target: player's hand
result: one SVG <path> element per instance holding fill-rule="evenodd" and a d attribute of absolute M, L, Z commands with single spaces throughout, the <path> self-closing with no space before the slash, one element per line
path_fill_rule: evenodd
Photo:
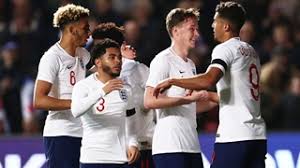
<path fill-rule="evenodd" d="M 208 91 L 204 90 L 199 90 L 201 91 L 197 91 L 198 96 L 198 100 L 201 101 L 208 101 L 209 99 L 209 95 Z"/>
<path fill-rule="evenodd" d="M 102 88 L 105 93 L 106 94 L 107 94 L 114 90 L 120 90 L 123 86 L 123 81 L 120 79 L 112 79 L 105 83 L 104 87 Z"/>
<path fill-rule="evenodd" d="M 185 94 L 185 96 L 190 96 L 193 92 L 195 90 L 186 89 Z"/>
<path fill-rule="evenodd" d="M 188 95 L 185 97 L 189 99 L 189 100 L 193 102 L 194 101 L 208 101 L 209 99 L 209 95 L 207 91 L 206 90 L 203 90 L 199 91 L 194 91 L 189 95 Z"/>
<path fill-rule="evenodd" d="M 136 50 L 131 46 L 126 44 L 126 42 L 124 42 L 121 46 L 121 55 L 125 58 L 133 60 L 136 58 Z"/>
<path fill-rule="evenodd" d="M 170 80 L 172 79 L 167 79 L 162 81 L 154 88 L 153 92 L 153 96 L 158 97 L 159 94 L 164 92 L 166 90 L 170 88 L 171 87 Z"/>
<path fill-rule="evenodd" d="M 137 147 L 133 146 L 130 146 L 127 151 L 128 163 L 129 164 L 131 164 L 135 162 L 139 158 L 140 154 L 140 153 Z"/>

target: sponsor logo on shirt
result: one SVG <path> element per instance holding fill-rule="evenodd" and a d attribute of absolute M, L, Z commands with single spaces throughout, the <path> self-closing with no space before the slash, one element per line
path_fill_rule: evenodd
<path fill-rule="evenodd" d="M 67 69 L 71 69 L 73 66 L 74 65 L 67 65 Z"/>
<path fill-rule="evenodd" d="M 179 70 L 180 75 L 181 74 L 185 73 L 185 71 L 183 71 Z"/>

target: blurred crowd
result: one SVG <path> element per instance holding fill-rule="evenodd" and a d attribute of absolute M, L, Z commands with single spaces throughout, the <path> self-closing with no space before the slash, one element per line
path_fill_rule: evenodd
<path fill-rule="evenodd" d="M 59 6 L 69 3 L 79 4 L 91 10 L 90 22 L 91 30 L 99 23 L 106 22 L 113 22 L 120 26 L 124 26 L 126 42 L 137 50 L 137 60 L 149 66 L 150 62 L 157 53 L 171 45 L 165 26 L 165 15 L 173 8 L 177 7 L 188 8 L 192 7 L 200 9 L 201 16 L 199 21 L 200 29 L 200 37 L 196 48 L 190 52 L 190 57 L 196 62 L 198 73 L 204 72 L 209 64 L 211 51 L 216 44 L 213 39 L 213 34 L 211 26 L 215 7 L 220 0 L 86 0 L 0 0 L 0 134 L 40 134 L 43 127 L 43 123 L 47 112 L 34 109 L 32 103 L 34 84 L 39 60 L 45 51 L 59 39 L 59 31 L 52 27 L 53 14 Z M 266 121 L 268 130 L 283 130 L 287 131 L 300 130 L 300 90 L 300 11 L 296 9 L 300 7 L 300 0 L 239 0 L 247 10 L 248 19 L 240 33 L 241 39 L 253 45 L 261 58 L 262 67 L 260 84 L 262 105 L 261 104 L 262 115 Z M 199 130 L 210 132 L 215 132 L 218 122 L 217 108 L 209 112 L 199 115 L 198 120 Z"/>

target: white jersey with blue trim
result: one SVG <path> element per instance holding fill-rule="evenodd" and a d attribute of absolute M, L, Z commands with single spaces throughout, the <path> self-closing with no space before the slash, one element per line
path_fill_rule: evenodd
<path fill-rule="evenodd" d="M 75 83 L 85 78 L 86 72 L 86 66 L 90 59 L 90 53 L 85 49 L 80 47 L 76 48 L 75 57 L 68 54 L 68 53 L 57 43 L 52 46 L 42 57 L 39 64 L 37 79 L 51 83 L 52 87 L 49 96 L 59 99 L 71 99 L 73 87 Z M 67 110 L 55 111 L 50 110 L 47 117 L 44 128 L 43 136 L 65 136 L 82 137 L 82 132 L 81 123 L 79 119 L 74 118 L 71 113 L 70 109 Z"/>
<path fill-rule="evenodd" d="M 133 103 L 135 104 L 136 110 L 136 123 L 134 131 L 135 131 L 137 135 L 137 139 L 139 143 L 139 149 L 151 149 L 152 147 L 152 139 L 155 126 L 155 121 L 156 119 L 154 110 L 148 110 L 144 109 L 144 95 L 146 83 L 147 80 L 149 75 L 149 68 L 145 65 L 136 61 L 123 58 L 122 69 L 120 77 L 125 80 L 132 88 L 133 92 Z"/>
<path fill-rule="evenodd" d="M 183 152 L 192 153 L 200 153 L 200 147 L 198 138 L 198 134 L 196 130 L 197 125 L 196 122 L 196 102 L 188 104 L 177 106 L 171 108 L 167 108 L 159 109 L 160 112 L 158 118 L 154 133 L 153 139 L 152 154 L 169 153 Z M 189 59 L 185 61 L 173 51 L 171 46 L 158 54 L 152 61 L 150 67 L 150 72 L 149 77 L 146 83 L 147 87 L 155 87 L 159 82 L 163 80 L 171 77 L 176 78 L 191 77 L 196 74 L 196 69 L 194 63 Z M 170 97 L 181 97 L 186 95 L 186 89 L 175 86 L 173 86 L 166 91 L 166 95 Z"/>
<path fill-rule="evenodd" d="M 217 84 L 217 91 L 220 99 L 219 122 L 216 138 L 216 142 L 230 142 L 261 139 L 266 139 L 266 127 L 263 118 L 261 117 L 260 106 L 259 79 L 261 66 L 259 58 L 252 46 L 242 41 L 238 38 L 232 38 L 227 41 L 215 47 L 212 54 L 212 62 L 209 68 L 213 67 L 217 67 L 223 72 L 223 76 Z"/>
<path fill-rule="evenodd" d="M 131 87 L 125 87 L 120 90 L 115 90 L 105 95 L 102 89 L 104 83 L 97 79 L 95 72 L 75 85 L 72 96 L 72 103 L 71 107 L 72 113 L 75 117 L 80 117 L 82 122 L 83 132 L 80 161 L 82 163 L 124 163 L 128 162 L 126 150 L 127 151 L 128 146 L 137 146 L 137 141 L 133 134 L 126 137 L 127 124 L 132 121 L 126 119 L 126 111 L 134 108 L 131 98 Z"/>

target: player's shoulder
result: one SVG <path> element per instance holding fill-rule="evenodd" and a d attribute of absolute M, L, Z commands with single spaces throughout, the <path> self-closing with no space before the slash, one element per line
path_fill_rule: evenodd
<path fill-rule="evenodd" d="M 243 45 L 244 41 L 243 43 L 239 38 L 232 38 L 224 42 L 217 45 L 213 50 L 213 54 L 222 54 L 220 55 L 228 54 L 226 55 L 235 53 L 238 48 L 242 45 Z"/>
<path fill-rule="evenodd" d="M 149 71 L 149 67 L 143 63 L 141 63 L 137 61 L 131 60 L 133 61 L 125 63 L 124 67 L 124 71 L 132 71 L 130 72 L 136 71 L 141 72 L 145 72 Z M 123 71 L 123 67 L 122 65 L 122 69 Z"/>
<path fill-rule="evenodd" d="M 226 49 L 227 44 L 223 43 L 219 43 L 221 44 L 216 45 L 213 50 L 213 52 L 220 51 L 222 51 L 225 47 Z"/>
<path fill-rule="evenodd" d="M 78 51 L 78 55 L 81 57 L 87 57 L 88 56 L 89 58 L 90 54 L 87 49 L 86 49 L 83 47 L 78 47 L 76 50 L 77 53 Z"/>
<path fill-rule="evenodd" d="M 137 62 L 137 68 L 138 70 L 147 71 L 149 70 L 149 67 L 143 63 Z"/>
<path fill-rule="evenodd" d="M 60 52 L 61 52 L 57 46 L 57 43 L 56 43 L 50 47 L 43 55 L 41 58 L 42 59 L 48 61 L 46 62 L 51 62 L 56 60 L 59 59 Z"/>
<path fill-rule="evenodd" d="M 90 86 L 92 81 L 94 81 L 94 73 L 91 74 L 85 78 L 75 83 L 77 84 L 74 85 L 78 85 L 88 87 Z"/>
<path fill-rule="evenodd" d="M 160 52 L 155 56 L 153 60 L 161 62 L 161 61 L 165 62 L 169 60 L 172 56 L 172 52 L 171 52 L 170 48 L 168 48 Z"/>
<path fill-rule="evenodd" d="M 127 72 L 132 71 L 136 68 L 137 64 L 137 61 L 125 58 L 122 58 L 122 72 Z"/>

